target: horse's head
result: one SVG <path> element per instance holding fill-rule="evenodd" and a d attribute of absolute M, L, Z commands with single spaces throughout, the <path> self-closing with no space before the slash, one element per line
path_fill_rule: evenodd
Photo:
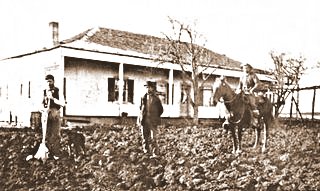
<path fill-rule="evenodd" d="M 227 84 L 226 80 L 224 76 L 221 76 L 215 83 L 213 89 L 213 96 L 212 98 L 213 104 L 215 107 L 222 97 L 225 101 L 228 100 L 231 96 L 233 91 L 232 90 L 228 83 Z"/>

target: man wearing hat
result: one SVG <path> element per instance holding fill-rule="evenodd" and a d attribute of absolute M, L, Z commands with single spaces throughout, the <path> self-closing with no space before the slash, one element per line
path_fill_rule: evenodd
<path fill-rule="evenodd" d="M 257 117 L 259 116 L 259 111 L 256 104 L 256 97 L 255 95 L 258 90 L 259 84 L 260 86 L 260 81 L 254 71 L 252 66 L 250 64 L 246 63 L 246 64 L 241 65 L 243 71 L 243 75 L 240 79 L 239 85 L 237 89 L 237 93 L 244 92 L 247 96 L 249 103 L 253 111 L 253 114 L 254 120 L 252 120 L 253 125 L 256 126 L 258 125 L 258 121 Z"/>
<path fill-rule="evenodd" d="M 156 84 L 155 82 L 147 81 L 145 85 L 143 86 L 147 87 L 147 92 L 141 99 L 141 103 L 140 108 L 142 119 L 141 118 L 142 134 L 142 141 L 143 151 L 146 153 L 153 154 L 151 155 L 155 156 L 159 153 L 157 142 L 157 128 L 159 124 L 160 126 L 161 120 L 160 116 L 163 112 L 163 107 L 161 102 L 159 98 L 156 93 Z"/>

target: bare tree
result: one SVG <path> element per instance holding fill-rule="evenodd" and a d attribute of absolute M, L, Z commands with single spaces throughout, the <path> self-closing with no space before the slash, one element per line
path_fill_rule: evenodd
<path fill-rule="evenodd" d="M 192 87 L 193 91 L 193 99 L 188 99 L 191 104 L 194 112 L 193 119 L 194 124 L 198 125 L 198 107 L 200 103 L 200 98 L 201 88 L 204 82 L 207 80 L 214 70 L 208 71 L 209 66 L 216 65 L 219 63 L 224 64 L 223 59 L 215 54 L 211 51 L 205 48 L 206 40 L 203 35 L 199 34 L 192 26 L 188 25 L 171 18 L 169 18 L 169 22 L 171 23 L 172 27 L 173 35 L 164 34 L 167 41 L 166 47 L 165 45 L 156 61 L 167 61 L 175 64 L 179 64 L 181 68 L 183 80 L 185 82 L 189 82 Z"/>
<path fill-rule="evenodd" d="M 292 92 L 293 89 L 295 89 L 299 88 L 299 81 L 302 74 L 306 69 L 304 66 L 305 58 L 301 56 L 297 58 L 293 58 L 284 53 L 278 54 L 273 51 L 271 52 L 270 53 L 271 57 L 274 63 L 275 68 L 273 72 L 273 74 L 275 78 L 277 83 L 275 88 L 274 89 L 276 95 L 275 112 L 275 116 L 278 117 L 285 103 L 285 101 Z"/>

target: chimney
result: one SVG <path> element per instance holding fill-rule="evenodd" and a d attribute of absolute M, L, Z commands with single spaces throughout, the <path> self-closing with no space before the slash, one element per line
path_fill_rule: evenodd
<path fill-rule="evenodd" d="M 50 28 L 52 33 L 52 40 L 53 46 L 55 46 L 59 45 L 59 23 L 57 22 L 50 22 L 49 25 Z"/>

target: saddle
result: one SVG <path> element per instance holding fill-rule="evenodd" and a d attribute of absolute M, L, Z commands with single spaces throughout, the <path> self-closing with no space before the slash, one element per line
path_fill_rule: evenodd
<path fill-rule="evenodd" d="M 258 105 L 262 105 L 262 104 L 266 103 L 267 99 L 266 101 L 267 98 L 262 94 L 257 94 L 259 95 L 254 95 L 256 104 Z M 249 96 L 251 95 L 243 93 L 242 96 L 241 96 L 245 103 L 250 105 L 250 103 Z"/>
<path fill-rule="evenodd" d="M 250 94 L 245 94 L 245 92 L 242 96 L 242 98 L 247 106 L 248 105 L 249 109 L 250 108 L 252 113 L 255 118 L 258 118 L 260 115 L 261 108 L 262 108 L 264 103 L 266 103 L 266 100 L 267 98 L 263 96 L 263 94 L 254 95 Z M 253 103 L 250 103 L 250 99 L 249 96 L 253 96 L 255 101 L 253 105 Z"/>

